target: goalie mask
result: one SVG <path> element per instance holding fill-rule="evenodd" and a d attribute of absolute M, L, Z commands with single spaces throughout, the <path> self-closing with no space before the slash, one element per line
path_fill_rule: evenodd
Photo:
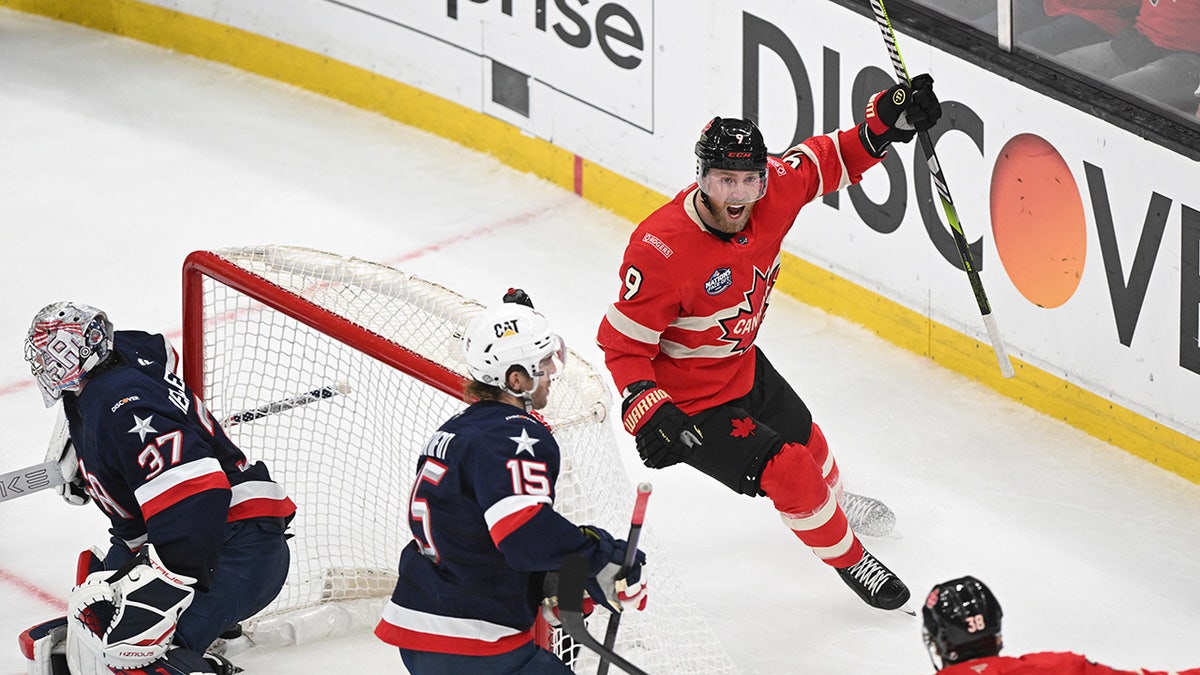
<path fill-rule="evenodd" d="M 767 186 L 767 160 L 768 152 L 761 132 L 750 119 L 742 119 L 714 117 L 703 130 L 695 146 L 697 161 L 696 181 L 705 199 L 712 197 L 721 202 L 747 203 L 756 201 L 764 196 Z M 713 169 L 723 170 L 718 175 L 710 175 Z M 735 175 L 727 172 L 742 172 Z"/>
<path fill-rule="evenodd" d="M 44 307 L 36 314 L 28 331 L 25 343 L 25 357 L 42 393 L 46 407 L 52 406 L 66 391 L 77 392 L 81 389 L 84 376 L 107 358 L 113 349 L 113 326 L 103 311 L 81 303 L 59 302 Z"/>
<path fill-rule="evenodd" d="M 487 308 L 472 317 L 465 332 L 463 345 L 469 373 L 477 381 L 496 387 L 509 394 L 528 399 L 530 392 L 511 391 L 507 386 L 507 376 L 512 366 L 520 367 L 535 381 L 546 375 L 555 380 L 564 365 L 565 351 L 561 338 L 553 332 L 547 319 L 532 308 L 519 303 L 503 303 Z"/>
<path fill-rule="evenodd" d="M 940 670 L 945 666 L 981 657 L 998 655 L 1003 645 L 1001 631 L 1002 610 L 997 600 L 988 587 L 973 577 L 967 576 L 936 585 L 930 592 L 922 610 L 924 638 L 935 668 Z"/>

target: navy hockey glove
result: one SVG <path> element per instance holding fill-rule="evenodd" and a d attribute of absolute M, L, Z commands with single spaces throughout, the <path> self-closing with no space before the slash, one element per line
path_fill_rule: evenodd
<path fill-rule="evenodd" d="M 934 126 L 942 114 L 941 105 L 933 90 L 933 78 L 926 73 L 913 78 L 911 85 L 898 84 L 876 94 L 867 105 L 864 124 L 860 126 L 860 134 L 866 148 L 873 156 L 881 157 L 892 142 L 910 142 L 917 132 L 926 131 Z"/>
<path fill-rule="evenodd" d="M 651 468 L 663 468 L 686 460 L 702 445 L 703 435 L 692 419 L 672 402 L 670 395 L 650 381 L 641 381 L 630 385 L 628 395 L 622 405 L 623 425 L 628 432 L 635 435 L 638 452 L 645 465 Z"/>
<path fill-rule="evenodd" d="M 614 539 L 607 531 L 595 526 L 581 526 L 580 530 L 587 536 L 595 541 L 596 551 L 589 557 L 593 576 L 586 586 L 587 593 L 595 602 L 614 612 L 619 612 L 627 609 L 644 610 L 647 600 L 647 591 L 642 579 L 642 567 L 646 561 L 645 553 L 639 549 L 630 568 L 622 575 L 622 570 L 628 546 L 627 541 Z"/>

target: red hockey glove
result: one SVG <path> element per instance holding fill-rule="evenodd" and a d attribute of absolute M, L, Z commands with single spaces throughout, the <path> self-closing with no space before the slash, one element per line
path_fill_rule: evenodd
<path fill-rule="evenodd" d="M 645 465 L 651 468 L 663 468 L 686 460 L 702 445 L 703 435 L 692 419 L 672 402 L 669 395 L 650 381 L 642 381 L 629 386 L 630 393 L 622 404 L 623 422 L 626 430 L 635 435 L 637 449 Z"/>
<path fill-rule="evenodd" d="M 898 84 L 876 94 L 867 105 L 864 123 L 860 127 L 860 135 L 866 148 L 873 156 L 881 157 L 891 142 L 910 142 L 917 132 L 926 131 L 934 126 L 942 114 L 941 105 L 933 91 L 933 78 L 926 73 L 913 78 L 911 85 Z"/>

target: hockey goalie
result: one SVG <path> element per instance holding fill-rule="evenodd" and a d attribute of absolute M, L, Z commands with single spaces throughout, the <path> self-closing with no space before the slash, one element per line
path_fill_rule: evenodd
<path fill-rule="evenodd" d="M 62 419 L 47 451 L 47 461 L 56 461 L 66 483 L 57 488 L 66 502 L 79 506 L 91 501 L 110 519 L 111 545 L 106 553 L 95 549 L 82 553 L 66 616 L 36 625 L 21 635 L 20 642 L 33 675 L 106 675 L 110 673 L 236 673 L 225 658 L 204 654 L 214 641 L 266 606 L 279 592 L 290 565 L 285 531 L 296 507 L 262 462 L 250 462 L 179 376 L 176 353 L 164 336 L 129 330 L 115 331 L 105 312 L 80 303 L 62 302 L 48 305 L 36 314 L 26 337 L 26 357 L 48 408 L 61 403 Z"/>

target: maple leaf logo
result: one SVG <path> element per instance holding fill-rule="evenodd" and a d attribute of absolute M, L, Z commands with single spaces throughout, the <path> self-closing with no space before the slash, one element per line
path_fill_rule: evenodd
<path fill-rule="evenodd" d="M 729 435 L 734 438 L 746 438 L 754 434 L 756 427 L 754 420 L 750 417 L 746 417 L 741 419 L 732 419 L 732 429 Z"/>
<path fill-rule="evenodd" d="M 742 353 L 748 350 L 753 344 L 767 306 L 769 293 L 778 276 L 779 266 L 775 265 L 768 272 L 762 272 L 755 267 L 752 287 L 744 293 L 743 301 L 736 306 L 737 312 L 734 316 L 718 320 L 724 332 L 720 337 L 721 340 L 732 343 L 731 352 Z"/>

